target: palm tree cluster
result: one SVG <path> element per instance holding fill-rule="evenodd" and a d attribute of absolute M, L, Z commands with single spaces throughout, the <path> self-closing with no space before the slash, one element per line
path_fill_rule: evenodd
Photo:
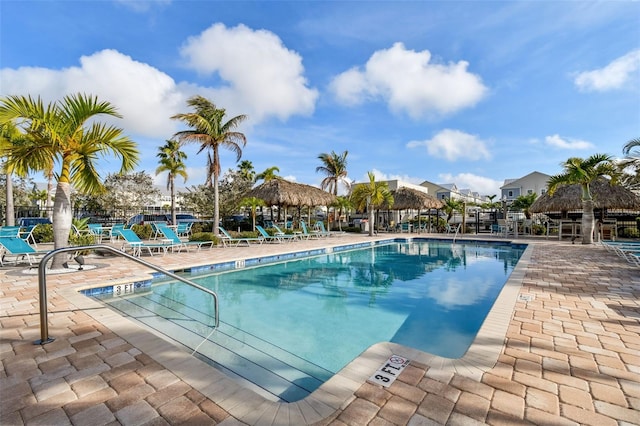
<path fill-rule="evenodd" d="M 120 173 L 130 173 L 140 160 L 136 143 L 123 134 L 123 129 L 102 123 L 97 118 L 101 116 L 121 118 L 114 105 L 90 95 L 76 94 L 64 97 L 61 101 L 45 104 L 41 99 L 28 96 L 10 96 L 0 99 L 0 153 L 2 174 L 6 174 L 7 224 L 12 224 L 14 218 L 11 175 L 24 177 L 33 172 L 42 172 L 51 180 L 57 179 L 55 198 L 53 205 L 54 248 L 67 246 L 72 215 L 71 204 L 71 188 L 88 195 L 98 194 L 105 189 L 95 165 L 99 156 L 110 154 L 120 158 Z M 189 128 L 177 132 L 158 149 L 156 174 L 167 172 L 167 188 L 170 192 L 172 221 L 176 223 L 175 180 L 178 176 L 187 181 L 186 154 L 181 150 L 184 144 L 193 143 L 199 144 L 198 154 L 206 151 L 207 169 L 205 186 L 212 189 L 214 209 L 213 232 L 217 234 L 220 215 L 219 181 L 221 170 L 219 148 L 229 149 L 236 154 L 236 161 L 240 161 L 247 139 L 237 128 L 248 118 L 244 115 L 227 118 L 226 111 L 202 96 L 195 96 L 186 101 L 192 112 L 176 114 L 172 118 L 185 124 Z M 617 163 L 608 155 L 596 154 L 586 159 L 571 158 L 562 164 L 563 172 L 550 178 L 548 191 L 551 195 L 561 185 L 578 184 L 582 187 L 584 244 L 592 243 L 593 215 L 593 201 L 590 189 L 591 182 L 603 176 L 632 189 L 640 189 L 640 139 L 636 138 L 628 142 L 623 148 L 624 160 Z M 369 233 L 373 232 L 373 213 L 376 208 L 393 205 L 393 195 L 385 182 L 376 182 L 374 174 L 368 171 L 369 181 L 351 188 L 347 170 L 347 150 L 339 154 L 333 151 L 317 155 L 321 163 L 315 171 L 324 175 L 319 187 L 335 196 L 334 213 L 339 215 L 353 208 L 368 212 L 370 216 Z M 244 159 L 239 165 L 238 176 L 249 185 L 259 180 L 269 181 L 278 178 L 279 167 L 272 166 L 257 174 L 251 162 Z M 250 207 L 255 221 L 256 209 L 264 204 L 258 198 L 239 198 L 243 207 Z M 446 200 L 444 210 L 450 215 L 461 208 L 457 200 Z M 534 202 L 532 198 L 520 200 L 524 210 Z M 338 196 L 340 184 L 346 188 L 346 195 Z"/>

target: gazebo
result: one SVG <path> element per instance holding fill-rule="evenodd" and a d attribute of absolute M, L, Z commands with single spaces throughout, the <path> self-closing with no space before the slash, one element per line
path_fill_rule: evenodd
<path fill-rule="evenodd" d="M 301 207 L 306 206 L 310 207 L 317 206 L 327 206 L 333 204 L 337 198 L 333 194 L 313 186 L 289 181 L 277 177 L 264 182 L 251 190 L 245 195 L 248 197 L 253 197 L 261 199 L 268 205 L 272 206 L 287 207 Z"/>
<path fill-rule="evenodd" d="M 392 192 L 394 201 L 392 206 L 388 207 L 388 209 L 395 210 L 418 210 L 418 212 L 422 209 L 441 209 L 444 205 L 441 201 L 430 195 L 412 188 L 404 187 L 400 187 Z M 418 231 L 419 233 L 421 228 L 420 223 L 421 217 L 418 213 Z"/>

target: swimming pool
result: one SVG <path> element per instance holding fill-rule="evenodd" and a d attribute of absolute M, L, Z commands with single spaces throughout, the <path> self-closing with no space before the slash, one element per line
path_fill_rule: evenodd
<path fill-rule="evenodd" d="M 169 336 L 191 349 L 198 348 L 198 354 L 232 375 L 256 384 L 281 400 L 294 401 L 303 398 L 375 342 L 390 341 L 444 357 L 455 358 L 462 356 L 472 342 L 495 299 L 524 250 L 525 246 L 471 242 L 450 242 L 426 241 L 396 242 L 358 250 L 340 251 L 291 261 L 189 277 L 194 281 L 217 292 L 220 300 L 220 328 L 212 333 L 213 314 L 211 302 L 198 291 L 180 283 L 158 283 L 126 297 L 97 296 L 113 308 Z"/>

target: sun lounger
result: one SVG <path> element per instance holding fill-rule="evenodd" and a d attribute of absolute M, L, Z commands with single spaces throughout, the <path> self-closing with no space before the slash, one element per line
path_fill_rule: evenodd
<path fill-rule="evenodd" d="M 123 243 L 122 250 L 125 251 L 130 248 L 134 256 L 139 257 L 143 249 L 147 250 L 152 257 L 153 255 L 153 251 L 155 250 L 159 252 L 162 250 L 163 254 L 166 254 L 168 250 L 175 245 L 173 242 L 161 243 L 146 243 L 139 238 L 135 232 L 130 229 L 121 229 L 116 232 L 126 241 Z"/>
<path fill-rule="evenodd" d="M 251 242 L 255 242 L 261 245 L 264 240 L 264 238 L 239 237 L 237 238 L 231 236 L 223 227 L 219 226 L 218 229 L 222 234 L 221 236 L 224 247 L 229 243 L 235 243 L 235 246 L 239 246 L 242 243 L 246 243 L 248 247 Z"/>
<path fill-rule="evenodd" d="M 301 220 L 300 223 L 302 230 L 302 237 L 309 239 L 315 238 L 316 239 L 320 237 L 319 233 L 318 232 L 314 230 L 310 231 L 309 230 L 305 222 Z"/>
<path fill-rule="evenodd" d="M 0 227 L 0 237 L 19 237 L 21 227 L 19 226 L 4 226 Z"/>
<path fill-rule="evenodd" d="M 270 226 L 277 231 L 275 235 L 284 236 L 286 237 L 284 238 L 289 238 L 293 241 L 301 237 L 301 233 L 299 232 L 295 232 L 292 234 L 288 234 L 282 230 L 279 226 L 274 223 Z"/>
<path fill-rule="evenodd" d="M 15 236 L 13 237 L 0 237 L 0 245 L 3 252 L 0 257 L 0 266 L 3 266 L 7 255 L 16 257 L 15 262 L 17 264 L 19 260 L 26 259 L 30 265 L 32 265 L 36 256 L 48 253 L 48 251 L 37 251 L 22 239 Z"/>
<path fill-rule="evenodd" d="M 173 245 L 172 248 L 174 251 L 177 247 L 179 253 L 183 247 L 188 251 L 190 247 L 195 247 L 197 252 L 204 246 L 208 246 L 211 248 L 213 245 L 213 241 L 183 241 L 174 230 L 165 224 L 157 224 L 159 231 L 165 239 L 172 241 Z"/>
<path fill-rule="evenodd" d="M 324 225 L 324 221 L 319 221 L 314 224 L 314 228 L 318 233 L 321 236 L 329 237 L 334 233 L 330 231 L 327 231 Z"/>
<path fill-rule="evenodd" d="M 256 228 L 266 242 L 270 242 L 281 243 L 287 241 L 291 241 L 295 238 L 293 235 L 289 235 L 282 233 L 271 235 L 260 225 L 256 225 Z"/>

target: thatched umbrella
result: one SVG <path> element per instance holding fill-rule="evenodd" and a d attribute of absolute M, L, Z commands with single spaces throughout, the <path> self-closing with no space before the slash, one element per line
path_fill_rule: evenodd
<path fill-rule="evenodd" d="M 394 202 L 390 209 L 397 210 L 417 209 L 419 211 L 422 209 L 439 209 L 444 206 L 443 202 L 428 194 L 412 188 L 404 187 L 400 187 L 392 192 Z M 418 218 L 418 230 L 420 230 L 420 215 Z"/>
<path fill-rule="evenodd" d="M 593 204 L 595 209 L 619 209 L 640 210 L 640 197 L 628 189 L 618 185 L 611 185 L 609 181 L 605 179 L 598 179 L 590 185 L 591 192 L 593 199 Z M 533 203 L 529 209 L 532 213 L 551 212 L 559 212 L 582 209 L 582 189 L 580 184 L 573 185 L 564 185 L 559 187 L 552 196 L 547 193 L 541 196 Z"/>
<path fill-rule="evenodd" d="M 316 206 L 327 206 L 333 204 L 337 198 L 334 195 L 319 188 L 309 185 L 287 181 L 281 178 L 275 178 L 264 182 L 251 190 L 245 197 L 255 197 L 264 200 L 266 204 L 273 206 L 282 206 L 287 207 L 291 206 L 298 207 L 307 206 L 311 207 Z"/>

